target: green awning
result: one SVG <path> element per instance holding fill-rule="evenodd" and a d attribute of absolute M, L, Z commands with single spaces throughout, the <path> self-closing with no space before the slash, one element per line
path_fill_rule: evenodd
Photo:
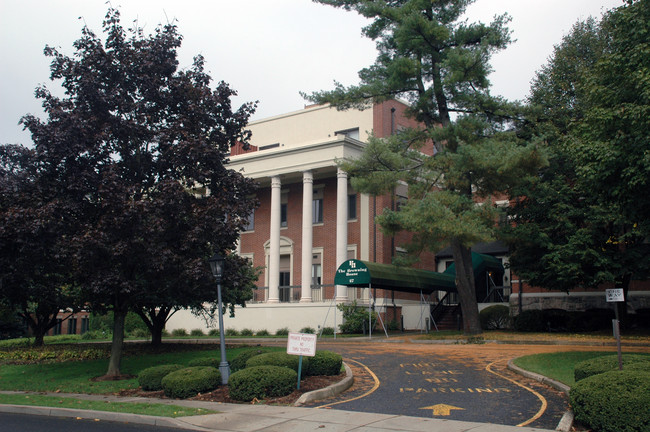
<path fill-rule="evenodd" d="M 487 271 L 493 271 L 500 274 L 504 274 L 504 268 L 501 262 L 497 259 L 489 255 L 481 254 L 472 251 L 472 264 L 475 278 L 481 274 Z M 452 263 L 445 271 L 444 273 L 452 276 L 455 278 L 456 273 L 455 270 L 455 264 Z"/>
<path fill-rule="evenodd" d="M 371 286 L 375 288 L 387 289 L 404 292 L 420 293 L 420 292 L 428 294 L 434 291 L 456 291 L 455 279 L 453 275 L 425 270 L 401 267 L 388 264 L 381 264 L 353 259 L 346 261 L 340 265 L 336 272 L 334 283 L 340 285 L 359 287 Z"/>

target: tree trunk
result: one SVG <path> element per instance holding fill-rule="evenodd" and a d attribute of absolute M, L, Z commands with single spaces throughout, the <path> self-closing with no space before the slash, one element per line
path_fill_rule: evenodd
<path fill-rule="evenodd" d="M 37 311 L 33 312 L 26 310 L 20 313 L 21 316 L 26 319 L 29 328 L 30 328 L 34 338 L 33 347 L 40 347 L 44 346 L 44 337 L 50 329 L 56 325 L 57 320 L 56 320 L 58 309 L 52 314 L 42 315 Z"/>
<path fill-rule="evenodd" d="M 121 375 L 120 369 L 124 340 L 124 331 L 126 312 L 128 311 L 116 307 L 114 313 L 113 334 L 112 339 L 111 352 L 108 369 L 106 375 L 108 377 L 117 377 Z"/>
<path fill-rule="evenodd" d="M 471 252 L 470 248 L 463 245 L 460 239 L 454 238 L 451 243 L 453 257 L 456 270 L 456 284 L 459 296 L 462 312 L 464 331 L 465 335 L 477 335 L 482 333 L 478 310 L 478 304 L 476 299 L 474 275 L 473 270 Z"/>

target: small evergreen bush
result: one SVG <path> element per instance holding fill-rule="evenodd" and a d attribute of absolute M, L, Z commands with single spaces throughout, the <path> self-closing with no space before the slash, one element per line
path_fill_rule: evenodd
<path fill-rule="evenodd" d="M 130 332 L 129 336 L 133 338 L 141 338 L 139 339 L 145 338 L 149 338 L 151 334 L 149 330 L 147 329 L 136 328 Z"/>
<path fill-rule="evenodd" d="M 357 305 L 356 300 L 350 305 L 341 303 L 336 307 L 342 312 L 343 322 L 344 323 L 339 326 L 342 333 L 347 334 L 364 334 L 368 332 L 369 320 L 369 313 L 367 308 Z M 372 312 L 371 323 L 373 329 L 374 329 L 378 320 L 378 315 L 376 312 Z"/>
<path fill-rule="evenodd" d="M 311 327 L 303 327 L 300 331 L 300 333 L 311 334 L 315 334 L 315 329 Z"/>
<path fill-rule="evenodd" d="M 201 358 L 196 358 L 191 360 L 188 362 L 188 366 L 208 366 L 212 367 L 217 368 L 219 367 L 220 359 L 219 359 L 215 357 L 199 357 Z"/>
<path fill-rule="evenodd" d="M 154 391 L 161 390 L 162 388 L 161 380 L 170 373 L 184 368 L 184 366 L 177 364 L 166 364 L 147 368 L 141 371 L 138 375 L 138 382 L 142 389 L 148 391 Z"/>
<path fill-rule="evenodd" d="M 334 335 L 334 328 L 332 327 L 324 327 L 322 330 L 322 335 Z"/>
<path fill-rule="evenodd" d="M 545 320 L 543 311 L 539 310 L 524 310 L 514 318 L 514 328 L 516 331 L 527 332 L 544 332 L 547 330 L 547 326 Z"/>
<path fill-rule="evenodd" d="M 266 352 L 263 348 L 255 348 L 253 349 L 245 350 L 240 353 L 230 362 L 230 366 L 231 372 L 235 372 L 240 370 L 246 368 L 246 364 L 249 359 L 258 355 L 262 354 Z"/>
<path fill-rule="evenodd" d="M 250 401 L 256 398 L 261 400 L 270 397 L 286 396 L 294 391 L 297 381 L 297 374 L 294 370 L 284 367 L 269 365 L 261 365 L 247 368 L 236 372 L 230 375 L 228 383 L 230 397 L 239 401 Z"/>
<path fill-rule="evenodd" d="M 258 355 L 251 358 L 246 362 L 246 368 L 265 365 L 268 365 L 284 367 L 291 369 L 297 372 L 299 367 L 299 356 L 287 354 L 286 352 L 270 352 Z M 304 378 L 309 367 L 309 357 L 303 357 L 301 378 Z"/>
<path fill-rule="evenodd" d="M 220 335 L 219 329 L 214 329 L 214 328 L 209 330 L 208 335 L 209 336 L 215 337 Z"/>
<path fill-rule="evenodd" d="M 253 336 L 254 334 L 253 330 L 248 328 L 244 328 L 238 333 L 242 336 Z"/>
<path fill-rule="evenodd" d="M 175 337 L 179 337 L 188 336 L 186 329 L 182 328 L 179 328 L 172 330 L 171 335 Z"/>
<path fill-rule="evenodd" d="M 276 330 L 275 335 L 278 336 L 287 336 L 289 333 L 290 332 L 288 328 L 286 327 Z"/>
<path fill-rule="evenodd" d="M 239 332 L 235 329 L 231 328 L 227 328 L 225 331 L 225 336 L 238 336 L 239 334 Z"/>
<path fill-rule="evenodd" d="M 170 373 L 160 380 L 166 396 L 174 398 L 186 398 L 191 397 L 201 392 L 208 392 L 217 388 L 221 381 L 221 375 L 217 368 L 206 366 L 195 366 L 181 369 Z"/>
<path fill-rule="evenodd" d="M 196 328 L 198 329 L 192 329 L 190 332 L 190 336 L 198 337 L 205 336 L 204 332 L 200 329 Z"/>
<path fill-rule="evenodd" d="M 264 329 L 263 329 L 261 330 L 260 330 L 255 333 L 257 337 L 258 336 L 269 336 L 270 334 L 268 330 Z"/>
<path fill-rule="evenodd" d="M 342 356 L 331 351 L 321 350 L 323 351 L 316 351 L 315 356 L 309 358 L 309 362 L 307 370 L 307 375 L 312 376 L 329 375 L 327 376 L 337 375 L 340 373 L 342 364 Z"/>
<path fill-rule="evenodd" d="M 492 305 L 480 311 L 479 316 L 482 329 L 487 330 L 497 330 L 509 328 L 511 323 L 510 310 L 508 306 L 502 305 Z"/>
<path fill-rule="evenodd" d="M 573 409 L 576 420 L 599 432 L 646 432 L 650 430 L 650 417 L 649 413 L 650 401 L 650 373 L 645 371 L 617 370 L 588 377 L 576 383 L 570 392 L 570 403 Z"/>
<path fill-rule="evenodd" d="M 591 376 L 619 369 L 618 359 L 618 355 L 605 355 L 580 362 L 575 366 L 574 373 L 574 378 L 576 382 Z M 623 354 L 622 357 L 623 369 L 628 368 L 637 363 L 647 363 L 646 367 L 650 372 L 650 356 L 627 354 Z"/>

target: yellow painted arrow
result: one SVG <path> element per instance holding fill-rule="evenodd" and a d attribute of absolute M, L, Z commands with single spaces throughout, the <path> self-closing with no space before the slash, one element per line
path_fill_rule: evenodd
<path fill-rule="evenodd" d="M 464 410 L 464 408 L 457 407 L 445 404 L 438 404 L 430 406 L 419 408 L 422 409 L 431 409 L 432 411 L 432 415 L 435 416 L 449 416 L 452 409 L 453 410 Z"/>

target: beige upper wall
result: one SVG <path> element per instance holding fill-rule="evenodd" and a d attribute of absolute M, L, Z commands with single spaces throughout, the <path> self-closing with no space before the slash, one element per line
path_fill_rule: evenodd
<path fill-rule="evenodd" d="M 373 128 L 373 109 L 340 111 L 328 106 L 316 106 L 310 108 L 252 122 L 247 127 L 252 133 L 251 144 L 258 147 L 279 143 L 281 148 L 292 148 L 311 143 L 332 140 L 336 131 L 359 128 L 359 139 L 364 142 L 368 140 L 368 134 Z"/>

